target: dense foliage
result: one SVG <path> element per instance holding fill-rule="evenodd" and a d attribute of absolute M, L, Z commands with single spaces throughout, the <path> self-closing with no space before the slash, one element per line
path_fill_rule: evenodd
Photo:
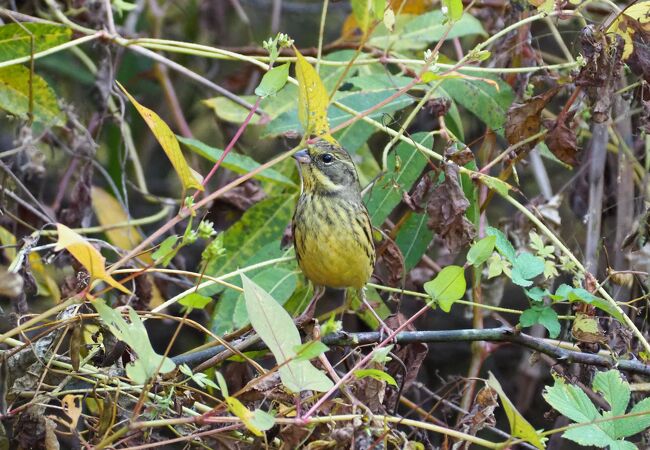
<path fill-rule="evenodd" d="M 648 448 L 650 440 L 648 293 L 650 289 L 650 2 L 574 1 L 347 0 L 339 1 L 252 0 L 163 2 L 156 0 L 29 0 L 0 6 L 0 448 L 148 448 L 153 446 L 224 448 L 445 448 Z M 315 292 L 295 262 L 290 223 L 301 186 L 292 154 L 320 139 L 339 143 L 353 155 L 374 233 L 378 264 L 363 294 L 328 290 L 317 310 L 316 320 L 294 324 Z"/>

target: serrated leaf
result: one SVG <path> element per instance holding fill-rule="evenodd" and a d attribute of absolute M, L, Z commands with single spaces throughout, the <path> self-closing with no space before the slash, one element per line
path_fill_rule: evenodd
<path fill-rule="evenodd" d="M 239 174 L 245 174 L 259 168 L 260 164 L 250 157 L 236 153 L 230 152 L 220 164 L 225 168 Z M 196 139 L 188 138 L 177 136 L 178 141 L 197 154 L 212 162 L 216 162 L 222 158 L 223 150 L 212 147 Z M 268 168 L 253 177 L 260 180 L 276 182 L 289 187 L 297 188 L 297 184 L 272 168 Z"/>
<path fill-rule="evenodd" d="M 650 427 L 650 396 L 638 402 L 629 412 L 630 417 L 618 419 L 614 422 L 616 437 L 623 437 L 632 436 Z M 634 414 L 644 413 L 644 412 L 648 414 L 632 416 Z"/>
<path fill-rule="evenodd" d="M 196 177 L 186 161 L 181 151 L 180 146 L 176 137 L 167 124 L 153 111 L 137 102 L 126 90 L 120 83 L 115 81 L 136 109 L 150 129 L 166 154 L 181 182 L 184 190 L 190 189 L 205 190 L 200 182 Z"/>
<path fill-rule="evenodd" d="M 354 371 L 354 375 L 359 379 L 367 377 L 370 377 L 379 381 L 385 382 L 393 386 L 397 387 L 397 383 L 393 377 L 389 374 L 381 370 L 375 369 L 359 369 Z"/>
<path fill-rule="evenodd" d="M 487 227 L 486 232 L 487 236 L 496 236 L 496 241 L 495 245 L 500 254 L 507 258 L 511 262 L 513 262 L 516 256 L 514 248 L 503 232 L 493 227 Z"/>
<path fill-rule="evenodd" d="M 48 126 L 62 126 L 64 122 L 64 116 L 59 107 L 55 93 L 45 80 L 36 73 L 30 75 L 30 70 L 22 65 L 13 65 L 8 67 L 0 68 L 0 108 L 22 119 L 28 119 L 30 100 L 30 76 L 31 78 L 31 95 L 33 102 L 32 107 L 33 119 Z"/>
<path fill-rule="evenodd" d="M 544 260 L 527 252 L 523 252 L 517 256 L 512 262 L 513 264 L 511 276 L 512 282 L 523 287 L 532 285 L 532 279 L 544 272 Z"/>
<path fill-rule="evenodd" d="M 298 116 L 307 136 L 314 135 L 319 136 L 324 135 L 328 135 L 330 128 L 328 120 L 327 112 L 329 101 L 329 96 L 318 74 L 312 66 L 306 60 L 298 50 L 294 48 L 297 58 L 295 67 L 297 80 L 299 85 L 299 102 Z"/>
<path fill-rule="evenodd" d="M 0 62 L 8 61 L 14 59 L 31 55 L 32 53 L 37 53 L 64 43 L 70 40 L 72 33 L 72 29 L 60 25 L 40 23 L 28 23 L 24 22 L 20 24 L 12 23 L 0 26 Z"/>
<path fill-rule="evenodd" d="M 409 191 L 420 175 L 428 159 L 418 150 L 408 143 L 402 142 L 388 156 L 388 170 L 366 195 L 365 200 L 373 225 L 380 226 L 384 222 L 391 212 L 401 201 L 403 197 L 403 193 Z M 412 136 L 413 141 L 429 148 L 433 143 L 433 139 L 428 133 L 417 133 Z"/>
<path fill-rule="evenodd" d="M 88 272 L 91 278 L 100 280 L 121 291 L 127 294 L 132 294 L 129 290 L 109 275 L 105 269 L 105 259 L 97 249 L 75 232 L 63 224 L 57 224 L 58 239 L 55 247 L 55 251 L 67 250 Z"/>
<path fill-rule="evenodd" d="M 550 306 L 542 305 L 533 305 L 532 307 L 524 311 L 523 312 L 520 317 L 520 323 L 522 327 L 529 327 L 536 324 L 539 324 L 543 326 L 549 331 L 549 335 L 552 339 L 559 335 L 561 328 L 557 314 Z"/>
<path fill-rule="evenodd" d="M 117 339 L 123 341 L 133 349 L 138 358 L 133 362 L 127 365 L 127 375 L 138 384 L 143 384 L 157 373 L 167 373 L 175 369 L 176 365 L 170 358 L 158 354 L 154 351 L 143 323 L 138 315 L 131 307 L 127 307 L 130 323 L 125 322 L 120 313 L 106 305 L 102 299 L 91 300 L 92 305 Z"/>
<path fill-rule="evenodd" d="M 487 384 L 496 391 L 500 399 L 509 421 L 512 436 L 522 439 L 541 450 L 546 448 L 545 443 L 546 438 L 540 436 L 530 423 L 518 411 L 506 395 L 496 377 L 490 371 Z"/>
<path fill-rule="evenodd" d="M 630 387 L 628 383 L 622 379 L 620 372 L 613 370 L 609 370 L 605 372 L 598 372 L 595 376 L 593 380 L 592 386 L 595 391 L 601 393 L 606 401 L 610 404 L 611 409 L 610 411 L 613 416 L 619 416 L 625 414 L 628 405 L 630 400 Z"/>
<path fill-rule="evenodd" d="M 580 423 L 591 422 L 600 418 L 600 415 L 597 409 L 583 390 L 573 385 L 567 384 L 562 378 L 556 378 L 554 386 L 546 386 L 545 392 L 542 394 L 544 398 L 552 407 L 565 416 L 575 422 Z"/>
<path fill-rule="evenodd" d="M 454 302 L 460 299 L 465 295 L 466 287 L 466 282 L 463 267 L 451 265 L 444 268 L 438 273 L 434 279 L 424 284 L 424 289 L 437 303 L 444 312 L 449 312 Z"/>
<path fill-rule="evenodd" d="M 488 236 L 484 238 L 473 244 L 468 252 L 467 259 L 468 262 L 476 267 L 478 267 L 486 261 L 491 256 L 496 244 L 496 236 Z"/>
<path fill-rule="evenodd" d="M 273 68 L 265 73 L 259 85 L 255 90 L 255 94 L 261 97 L 265 97 L 276 94 L 279 91 L 284 87 L 288 79 L 290 63 L 286 63 Z"/>
<path fill-rule="evenodd" d="M 241 274 L 247 311 L 253 328 L 271 351 L 280 367 L 279 372 L 282 382 L 286 388 L 293 392 L 298 392 L 306 390 L 314 390 L 320 392 L 324 392 L 330 389 L 333 385 L 332 381 L 322 372 L 315 367 L 308 361 L 297 361 L 292 359 L 296 356 L 294 348 L 301 345 L 300 335 L 290 315 L 267 293 L 246 276 Z"/>

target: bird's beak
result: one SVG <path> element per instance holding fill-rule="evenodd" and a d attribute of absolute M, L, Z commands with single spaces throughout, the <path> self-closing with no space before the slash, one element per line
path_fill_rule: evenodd
<path fill-rule="evenodd" d="M 312 161 L 310 156 L 307 150 L 303 148 L 303 150 L 296 152 L 293 156 L 299 164 L 310 164 Z"/>

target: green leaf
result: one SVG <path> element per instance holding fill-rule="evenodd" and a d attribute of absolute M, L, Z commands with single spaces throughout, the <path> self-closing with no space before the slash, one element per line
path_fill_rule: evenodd
<path fill-rule="evenodd" d="M 397 16 L 393 33 L 382 24 L 378 25 L 368 42 L 370 46 L 385 49 L 390 48 L 395 51 L 406 50 L 420 50 L 425 48 L 431 43 L 436 42 L 443 38 L 447 40 L 468 35 L 486 35 L 480 21 L 469 14 L 463 15 L 452 27 L 446 35 L 448 25 L 444 22 L 446 18 L 440 9 L 416 16 L 401 14 Z"/>
<path fill-rule="evenodd" d="M 14 59 L 31 55 L 32 53 L 37 53 L 64 43 L 70 40 L 72 33 L 71 29 L 67 27 L 53 24 L 37 23 L 28 23 L 24 22 L 20 24 L 12 23 L 0 26 L 0 63 Z"/>
<path fill-rule="evenodd" d="M 488 279 L 493 278 L 502 274 L 504 270 L 504 262 L 499 254 L 493 253 L 488 260 Z"/>
<path fill-rule="evenodd" d="M 520 317 L 520 323 L 522 327 L 529 327 L 538 323 L 546 328 L 549 332 L 549 337 L 554 338 L 560 334 L 561 326 L 559 322 L 557 313 L 549 306 L 543 305 L 533 305 L 532 307 L 524 311 Z"/>
<path fill-rule="evenodd" d="M 584 391 L 578 387 L 568 384 L 562 378 L 556 378 L 555 383 L 552 387 L 546 386 L 546 391 L 542 394 L 544 398 L 552 407 L 565 416 L 575 422 L 580 423 L 591 422 L 601 417 L 598 411 Z"/>
<path fill-rule="evenodd" d="M 383 371 L 376 369 L 359 369 L 354 371 L 354 375 L 359 379 L 367 377 L 370 377 L 379 381 L 382 381 L 394 386 L 397 387 L 397 383 L 393 377 L 389 374 Z"/>
<path fill-rule="evenodd" d="M 638 402 L 630 411 L 630 417 L 619 419 L 616 420 L 614 424 L 617 437 L 625 437 L 634 435 L 650 427 L 650 396 Z M 643 415 L 631 416 L 634 414 L 644 413 L 648 413 Z"/>
<path fill-rule="evenodd" d="M 324 393 L 334 385 L 331 380 L 308 361 L 297 361 L 293 359 L 296 355 L 295 348 L 301 344 L 300 335 L 290 315 L 265 291 L 247 277 L 241 274 L 247 311 L 253 328 L 271 351 L 280 367 L 279 373 L 284 386 L 292 392 L 298 392 L 306 390 L 313 390 Z"/>
<path fill-rule="evenodd" d="M 428 217 L 426 214 L 411 213 L 400 229 L 396 237 L 395 241 L 403 254 L 405 266 L 405 271 L 408 272 L 419 263 L 426 251 L 433 238 L 433 232 L 427 227 Z"/>
<path fill-rule="evenodd" d="M 455 21 L 453 22 L 460 20 L 462 16 L 463 12 L 463 5 L 462 0 L 443 0 L 443 4 L 447 9 L 447 14 L 450 20 Z"/>
<path fill-rule="evenodd" d="M 408 143 L 402 141 L 388 156 L 388 171 L 373 187 L 365 196 L 366 203 L 373 225 L 380 226 L 386 219 L 392 211 L 401 201 L 404 192 L 408 191 L 417 180 L 428 159 L 418 150 Z M 426 147 L 430 147 L 433 143 L 433 139 L 428 133 L 417 133 L 412 136 L 412 140 Z"/>
<path fill-rule="evenodd" d="M 320 341 L 310 341 L 293 348 L 297 355 L 295 358 L 296 361 L 308 361 L 315 358 L 328 351 L 329 351 L 329 347 Z"/>
<path fill-rule="evenodd" d="M 537 287 L 533 287 L 533 288 L 524 291 L 529 298 L 536 302 L 542 302 L 544 298 L 550 294 L 548 290 Z"/>
<path fill-rule="evenodd" d="M 212 301 L 211 297 L 204 296 L 196 292 L 193 292 L 180 299 L 178 303 L 186 307 L 189 313 L 194 309 L 203 309 Z"/>
<path fill-rule="evenodd" d="M 163 266 L 168 266 L 178 250 L 174 250 L 174 246 L 179 238 L 177 235 L 173 235 L 167 237 L 159 246 L 157 250 L 152 254 L 152 258 L 156 261 L 157 264 L 161 264 Z"/>
<path fill-rule="evenodd" d="M 573 303 L 578 301 L 590 304 L 617 319 L 619 322 L 624 323 L 624 319 L 623 314 L 616 309 L 609 301 L 596 296 L 582 288 L 574 288 L 565 284 L 561 284 L 556 290 L 555 294 L 549 296 L 555 301 L 560 301 L 567 300 Z"/>
<path fill-rule="evenodd" d="M 493 227 L 487 227 L 486 232 L 487 236 L 496 236 L 496 241 L 495 245 L 500 254 L 507 258 L 512 264 L 516 256 L 514 248 L 503 232 Z"/>
<path fill-rule="evenodd" d="M 513 100 L 513 92 L 509 85 L 503 81 L 491 78 L 487 75 L 475 75 L 473 72 L 472 76 L 482 76 L 495 82 L 499 86 L 498 90 L 494 85 L 489 82 L 481 80 L 462 78 L 448 78 L 442 81 L 442 86 L 456 102 L 460 104 L 476 116 L 498 134 L 503 135 L 503 127 L 505 123 L 507 111 Z M 472 16 L 465 14 L 462 19 Z"/>
<path fill-rule="evenodd" d="M 532 279 L 544 272 L 544 260 L 527 252 L 523 252 L 516 257 L 512 262 L 513 264 L 511 276 L 513 283 L 524 287 L 532 285 Z"/>
<path fill-rule="evenodd" d="M 522 439 L 531 444 L 540 450 L 545 449 L 545 442 L 546 438 L 542 437 L 524 417 L 520 413 L 506 395 L 496 377 L 490 371 L 487 384 L 498 393 L 500 400 L 508 418 L 509 423 L 512 436 Z"/>
<path fill-rule="evenodd" d="M 244 327 L 249 323 L 249 319 L 243 294 L 230 288 L 220 298 L 213 314 L 211 330 L 218 335 L 222 335 L 236 329 Z M 298 277 L 294 271 L 280 265 L 279 267 L 268 267 L 255 272 L 248 272 L 249 277 L 258 285 L 273 297 L 279 304 L 284 305 L 296 289 Z M 240 279 L 230 281 L 234 284 L 241 287 Z M 246 267 L 254 263 L 246 261 Z"/>
<path fill-rule="evenodd" d="M 120 313 L 106 305 L 102 299 L 91 300 L 93 306 L 115 337 L 130 346 L 137 355 L 137 359 L 133 362 L 128 364 L 126 368 L 127 375 L 137 384 L 143 384 L 157 373 L 168 373 L 175 369 L 176 365 L 170 358 L 158 354 L 154 351 L 143 323 L 138 315 L 131 307 L 127 307 L 130 323 L 125 322 Z"/>
<path fill-rule="evenodd" d="M 229 411 L 240 419 L 241 419 L 247 429 L 255 435 L 259 437 L 263 436 L 261 429 L 259 429 L 253 421 L 254 413 L 252 412 L 242 403 L 237 398 L 227 396 L 225 399 Z"/>
<path fill-rule="evenodd" d="M 468 262 L 476 267 L 478 267 L 486 261 L 491 256 L 496 244 L 496 236 L 487 236 L 472 245 L 468 253 L 467 258 Z"/>
<path fill-rule="evenodd" d="M 464 295 L 466 290 L 466 282 L 463 267 L 451 265 L 444 268 L 438 273 L 434 279 L 424 284 L 424 289 L 437 303 L 444 312 L 449 312 L 453 303 L 457 300 L 461 299 Z"/>
<path fill-rule="evenodd" d="M 269 430 L 274 426 L 275 422 L 275 417 L 271 414 L 260 409 L 255 409 L 253 412 L 253 416 L 251 419 L 251 423 L 257 428 L 263 431 Z"/>
<path fill-rule="evenodd" d="M 30 99 L 30 70 L 22 65 L 15 65 L 7 67 L 0 68 L 0 108 L 22 119 L 28 119 Z M 33 119 L 46 125 L 59 126 L 64 125 L 64 116 L 59 108 L 55 93 L 43 78 L 34 73 L 31 77 L 31 93 L 33 101 Z"/>
<path fill-rule="evenodd" d="M 337 93 L 335 99 L 343 105 L 357 112 L 363 112 L 375 106 L 394 94 L 396 90 L 381 90 L 383 91 L 343 93 Z M 293 109 L 281 114 L 270 122 L 265 130 L 263 137 L 273 136 L 287 133 L 288 132 L 303 133 L 304 130 L 298 118 L 298 109 Z M 412 104 L 414 100 L 409 96 L 405 95 L 401 95 L 368 115 L 372 119 L 379 120 L 383 118 L 388 114 L 391 114 Z M 354 116 L 334 105 L 330 105 L 328 109 L 328 119 L 331 127 L 335 127 L 345 122 Z"/>
<path fill-rule="evenodd" d="M 393 359 L 388 356 L 395 346 L 391 344 L 373 351 L 372 357 L 371 361 L 381 364 L 387 363 Z"/>
<path fill-rule="evenodd" d="M 511 187 L 508 183 L 497 178 L 481 174 L 479 177 L 480 182 L 482 183 L 490 189 L 495 191 L 501 195 L 501 196 L 506 197 Z"/>
<path fill-rule="evenodd" d="M 294 194 L 285 194 L 267 198 L 249 208 L 238 221 L 224 232 L 223 244 L 227 252 L 225 256 L 218 258 L 209 264 L 205 273 L 216 276 L 236 270 L 242 261 L 246 261 L 268 243 L 280 240 L 286 227 L 290 223 L 296 199 Z"/>
<path fill-rule="evenodd" d="M 595 375 L 592 386 L 595 391 L 601 393 L 606 401 L 610 404 L 612 416 L 619 416 L 625 414 L 628 405 L 630 400 L 630 388 L 628 383 L 622 379 L 620 372 L 616 370 L 611 370 L 604 372 L 599 372 Z"/>
<path fill-rule="evenodd" d="M 290 63 L 285 63 L 285 64 L 275 67 L 265 73 L 259 86 L 255 90 L 255 94 L 261 97 L 264 97 L 276 94 L 279 91 L 284 87 L 288 79 Z"/>
<path fill-rule="evenodd" d="M 239 174 L 245 174 L 253 171 L 260 167 L 260 164 L 250 157 L 236 153 L 230 152 L 220 164 L 225 168 Z M 212 162 L 217 162 L 223 156 L 223 150 L 211 147 L 200 141 L 194 139 L 177 136 L 177 139 L 195 153 L 203 157 Z M 261 180 L 274 182 L 297 189 L 297 185 L 291 180 L 275 170 L 271 168 L 267 168 L 255 176 L 254 178 Z"/>

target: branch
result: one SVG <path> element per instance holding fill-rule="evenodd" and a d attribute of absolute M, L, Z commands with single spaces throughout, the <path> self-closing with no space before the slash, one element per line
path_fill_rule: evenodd
<path fill-rule="evenodd" d="M 507 342 L 519 345 L 553 357 L 560 362 L 585 364 L 608 368 L 613 367 L 639 374 L 650 375 L 650 366 L 639 361 L 625 360 L 617 360 L 612 357 L 575 351 L 567 350 L 538 338 L 526 334 L 513 332 L 509 327 L 496 328 L 479 330 L 474 329 L 401 332 L 395 338 L 397 344 L 488 341 L 493 342 Z M 323 337 L 322 342 L 330 346 L 349 346 L 356 347 L 380 342 L 383 338 L 379 332 L 372 332 L 352 333 L 340 332 Z M 177 365 L 184 364 L 194 366 L 227 349 L 221 345 L 205 350 L 171 358 Z M 263 343 L 259 342 L 245 350 L 258 350 L 266 348 Z"/>

